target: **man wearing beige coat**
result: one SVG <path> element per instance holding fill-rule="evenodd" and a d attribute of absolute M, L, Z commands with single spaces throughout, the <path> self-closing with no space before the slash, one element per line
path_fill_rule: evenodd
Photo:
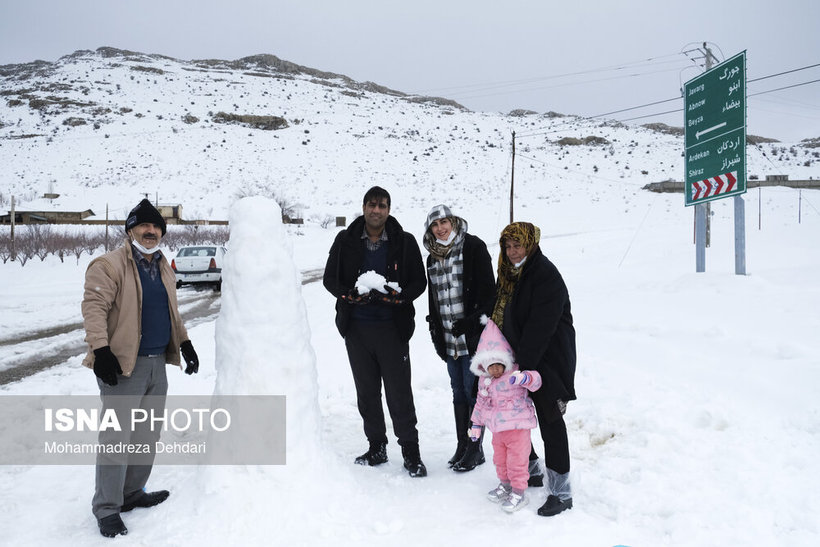
<path fill-rule="evenodd" d="M 156 208 L 145 198 L 130 212 L 125 225 L 127 237 L 125 245 L 92 261 L 86 272 L 82 310 L 89 352 L 82 364 L 94 370 L 102 399 L 102 415 L 110 408 L 117 413 L 123 432 L 103 428 L 99 434 L 99 445 L 132 446 L 151 446 L 151 454 L 132 455 L 99 453 L 97 459 L 95 494 L 92 501 L 92 509 L 102 535 L 108 537 L 128 534 L 120 514 L 138 507 L 151 507 L 164 501 L 170 493 L 165 490 L 147 493 L 144 488 L 152 469 L 154 444 L 159 438 L 159 428 L 152 432 L 147 422 L 141 427 L 131 428 L 131 410 L 138 408 L 160 415 L 164 409 L 167 390 L 165 364 L 181 366 L 180 351 L 186 362 L 186 374 L 198 372 L 199 362 L 179 313 L 176 297 L 175 274 L 158 247 L 166 231 L 166 223 Z"/>

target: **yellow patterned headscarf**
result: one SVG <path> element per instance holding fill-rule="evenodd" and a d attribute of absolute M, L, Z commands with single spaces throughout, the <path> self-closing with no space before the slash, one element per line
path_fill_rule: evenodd
<path fill-rule="evenodd" d="M 500 328 L 503 324 L 504 312 L 506 307 L 509 302 L 521 273 L 522 268 L 515 268 L 506 255 L 505 248 L 505 240 L 511 239 L 520 243 L 526 249 L 526 258 L 529 259 L 534 253 L 538 247 L 540 239 L 540 229 L 532 223 L 524 222 L 515 222 L 503 229 L 500 238 L 500 249 L 497 274 L 498 287 L 492 319 Z"/>

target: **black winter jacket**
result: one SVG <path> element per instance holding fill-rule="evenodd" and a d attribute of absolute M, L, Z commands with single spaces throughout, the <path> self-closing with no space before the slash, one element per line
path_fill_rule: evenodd
<path fill-rule="evenodd" d="M 468 350 L 471 356 L 475 353 L 483 327 L 480 321 L 481 315 L 491 316 L 495 299 L 495 282 L 492 262 L 485 243 L 479 237 L 466 233 L 462 249 L 464 294 L 462 295 L 466 320 L 469 324 L 465 334 Z M 430 333 L 433 344 L 439 357 L 446 362 L 446 356 L 442 321 L 434 295 L 435 289 L 431 283 L 428 292 L 429 315 L 427 319 L 429 323 Z M 432 255 L 428 255 L 426 264 L 430 267 L 435 259 Z"/>
<path fill-rule="evenodd" d="M 422 294 L 426 287 L 426 278 L 421 253 L 414 237 L 405 231 L 394 217 L 389 216 L 386 223 L 388 252 L 387 260 L 388 272 L 386 276 L 388 282 L 397 282 L 402 289 L 401 293 L 404 303 L 393 308 L 393 318 L 401 338 L 405 341 L 409 341 L 415 328 L 414 318 L 415 310 L 412 302 Z M 351 311 L 353 305 L 341 299 L 342 295 L 348 294 L 355 286 L 356 281 L 361 273 L 365 250 L 362 234 L 365 224 L 364 217 L 360 216 L 352 222 L 348 228 L 339 232 L 331 247 L 324 272 L 323 283 L 326 289 L 337 298 L 336 307 L 336 324 L 341 336 L 345 337 L 349 326 Z"/>
<path fill-rule="evenodd" d="M 537 370 L 542 377 L 543 386 L 531 395 L 536 404 L 539 399 L 552 406 L 557 399 L 567 401 L 576 399 L 574 380 L 576 365 L 575 331 L 573 325 L 569 295 L 562 277 L 557 269 L 542 253 L 539 246 L 526 263 L 505 311 L 502 331 L 515 353 L 517 363 L 522 370 Z"/>

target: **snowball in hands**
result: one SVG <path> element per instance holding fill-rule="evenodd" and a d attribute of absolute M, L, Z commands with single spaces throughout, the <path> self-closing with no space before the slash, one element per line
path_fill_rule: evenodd
<path fill-rule="evenodd" d="M 357 280 L 355 287 L 359 294 L 363 295 L 369 293 L 372 289 L 384 294 L 387 294 L 385 286 L 389 287 L 399 293 L 401 293 L 401 287 L 395 282 L 387 282 L 385 277 L 372 270 L 370 270 L 361 274 Z"/>

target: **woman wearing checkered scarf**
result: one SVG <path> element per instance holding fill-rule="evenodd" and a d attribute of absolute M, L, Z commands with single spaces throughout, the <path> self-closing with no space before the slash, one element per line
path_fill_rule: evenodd
<path fill-rule="evenodd" d="M 454 470 L 460 472 L 470 471 L 485 461 L 481 440 L 473 444 L 468 437 L 471 413 L 476 401 L 476 377 L 470 370 L 470 361 L 475 352 L 483 327 L 480 322 L 481 315 L 490 315 L 495 297 L 495 285 L 491 258 L 483 241 L 467 231 L 468 225 L 464 219 L 454 215 L 446 205 L 437 205 L 429 212 L 425 225 L 423 244 L 430 254 L 427 258 L 428 298 L 430 313 L 427 318 L 433 343 L 439 356 L 447 365 L 452 390 L 457 442 L 457 449 L 447 464 Z"/>
<path fill-rule="evenodd" d="M 516 222 L 507 226 L 501 233 L 498 266 L 497 295 L 491 318 L 499 327 L 515 353 L 516 360 L 521 370 L 537 370 L 542 378 L 542 387 L 531 394 L 544 443 L 547 481 L 547 500 L 538 510 L 539 515 L 552 516 L 572 507 L 572 500 L 569 479 L 570 464 L 567 431 L 563 416 L 568 401 L 576 399 L 574 384 L 576 361 L 575 334 L 568 291 L 561 274 L 540 249 L 540 228 L 528 222 Z M 534 451 L 531 455 L 530 475 L 532 480 L 534 469 L 540 471 Z"/>

